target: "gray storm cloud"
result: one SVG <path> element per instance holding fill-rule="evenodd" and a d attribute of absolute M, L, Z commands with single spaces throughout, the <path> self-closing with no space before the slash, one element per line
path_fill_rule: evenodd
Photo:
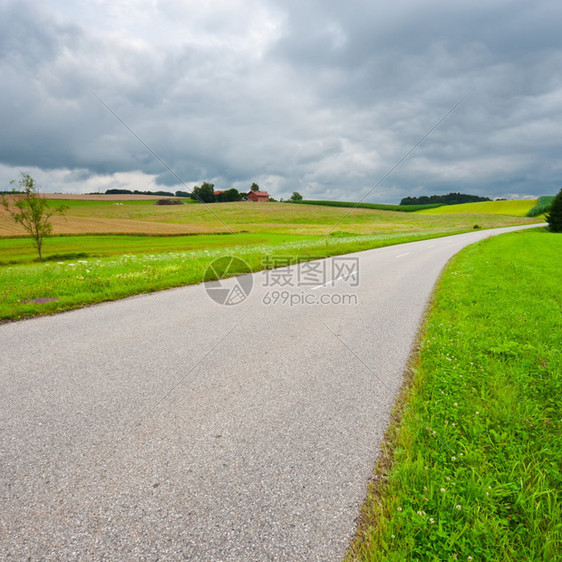
<path fill-rule="evenodd" d="M 132 0 L 117 2 L 0 2 L 0 115 L 3 133 L 0 137 L 0 179 L 4 185 L 22 169 L 33 171 L 47 191 L 84 191 L 127 185 L 137 190 L 159 185 L 182 188 L 176 178 L 96 99 L 97 95 L 189 186 L 208 179 L 221 187 L 263 184 L 279 197 L 298 190 L 308 198 L 359 200 L 463 97 L 463 103 L 366 199 L 394 203 L 404 195 L 457 190 L 491 196 L 527 196 L 556 193 L 560 182 L 560 150 L 562 142 L 562 47 L 559 34 L 562 12 L 560 3 L 407 1 L 388 4 L 359 1 L 350 3 L 233 0 L 214 3 Z"/>

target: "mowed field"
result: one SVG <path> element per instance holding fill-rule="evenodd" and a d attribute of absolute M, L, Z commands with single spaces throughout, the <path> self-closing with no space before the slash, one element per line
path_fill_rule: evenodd
<path fill-rule="evenodd" d="M 55 234 L 124 234 L 169 235 L 194 234 L 202 232 L 213 232 L 212 229 L 199 229 L 195 226 L 188 227 L 184 224 L 164 223 L 131 219 L 128 215 L 133 214 L 132 210 L 139 206 L 160 209 L 154 204 L 159 197 L 139 196 L 123 201 L 121 196 L 64 196 L 72 199 L 63 199 L 62 196 L 49 195 L 48 202 L 53 207 L 64 205 L 68 208 L 63 216 L 54 216 L 51 220 Z M 23 236 L 25 231 L 11 220 L 4 208 L 0 205 L 0 237 Z M 118 212 L 104 216 L 103 209 L 109 210 L 114 207 L 118 210 L 122 207 L 126 207 L 130 212 L 123 212 L 123 219 Z"/>

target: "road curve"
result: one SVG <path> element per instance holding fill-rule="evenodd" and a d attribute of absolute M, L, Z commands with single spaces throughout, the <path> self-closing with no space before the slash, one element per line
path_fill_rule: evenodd
<path fill-rule="evenodd" d="M 213 303 L 201 285 L 145 295 L 65 313 L 0 326 L 0 559 L 63 560 L 339 560 L 345 554 L 416 333 L 433 285 L 450 257 L 468 244 L 515 228 L 502 228 L 371 250 L 347 256 L 358 260 L 358 275 L 349 275 L 353 262 L 327 260 L 303 269 L 253 275 L 253 288 L 247 300 L 232 307 Z"/>

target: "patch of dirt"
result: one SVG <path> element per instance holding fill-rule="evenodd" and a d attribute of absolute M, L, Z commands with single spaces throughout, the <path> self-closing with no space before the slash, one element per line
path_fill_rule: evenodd
<path fill-rule="evenodd" d="M 158 199 L 160 200 L 156 201 L 155 205 L 184 205 L 183 201 L 182 201 L 178 199 Z"/>

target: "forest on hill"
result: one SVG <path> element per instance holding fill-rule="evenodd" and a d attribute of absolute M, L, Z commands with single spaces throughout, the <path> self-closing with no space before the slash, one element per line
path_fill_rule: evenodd
<path fill-rule="evenodd" d="M 414 197 L 405 197 L 400 201 L 400 205 L 423 205 L 432 204 L 451 205 L 476 202 L 489 201 L 492 199 L 486 197 L 452 192 L 446 195 L 437 195 Z"/>

